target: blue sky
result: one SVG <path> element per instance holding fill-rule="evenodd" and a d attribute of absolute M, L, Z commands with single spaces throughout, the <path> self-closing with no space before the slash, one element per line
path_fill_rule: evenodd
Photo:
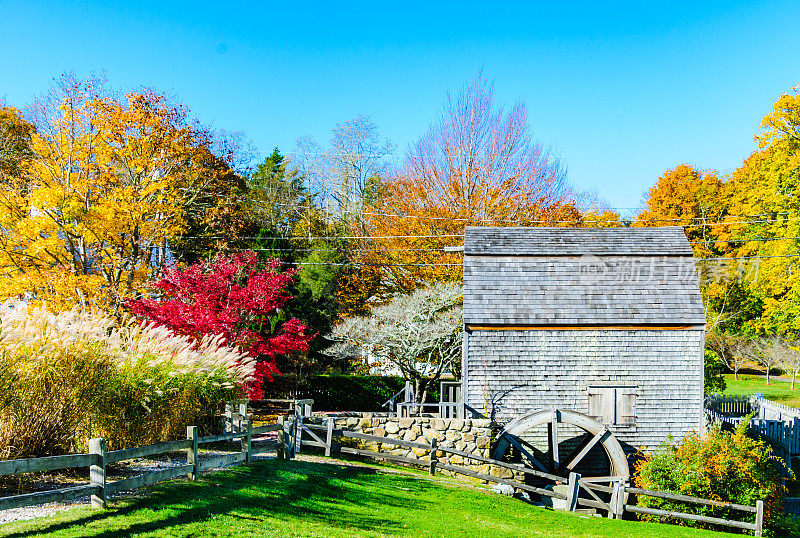
<path fill-rule="evenodd" d="M 800 80 L 800 2 L 638 2 L 629 4 L 508 2 L 301 3 L 139 2 L 132 4 L 13 2 L 0 0 L 0 94 L 11 104 L 21 106 L 46 89 L 51 78 L 64 71 L 105 71 L 114 86 L 125 89 L 144 84 L 177 96 L 204 122 L 246 133 L 264 154 L 276 146 L 289 153 L 298 137 L 309 135 L 324 143 L 335 123 L 366 113 L 398 147 L 397 156 L 435 119 L 447 91 L 457 89 L 481 68 L 495 81 L 497 98 L 503 102 L 525 101 L 535 135 L 562 156 L 575 187 L 595 190 L 615 207 L 634 208 L 662 172 L 682 162 L 729 172 L 754 149 L 752 135 L 776 98 Z"/>

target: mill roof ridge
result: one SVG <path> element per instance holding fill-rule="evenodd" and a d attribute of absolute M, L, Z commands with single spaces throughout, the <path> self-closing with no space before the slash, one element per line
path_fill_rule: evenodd
<path fill-rule="evenodd" d="M 585 255 L 606 256 L 610 255 L 631 256 L 668 256 L 691 257 L 692 251 L 682 227 L 678 226 L 637 228 L 575 228 L 553 227 L 478 227 L 471 226 L 465 228 L 464 239 L 464 251 L 466 256 L 578 256 Z"/>
<path fill-rule="evenodd" d="M 464 280 L 464 322 L 476 325 L 519 325 L 610 324 L 662 325 L 677 324 L 702 325 L 706 321 L 691 248 L 682 227 L 598 229 L 469 227 L 465 231 Z"/>

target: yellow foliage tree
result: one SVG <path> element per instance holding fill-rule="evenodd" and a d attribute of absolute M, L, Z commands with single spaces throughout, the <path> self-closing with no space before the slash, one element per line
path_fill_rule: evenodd
<path fill-rule="evenodd" d="M 755 330 L 759 333 L 778 333 L 793 338 L 800 334 L 800 275 L 797 255 L 800 242 L 800 205 L 797 196 L 800 183 L 800 84 L 777 99 L 771 112 L 765 116 L 755 137 L 759 148 L 733 173 L 730 209 L 731 215 L 752 215 L 748 218 L 730 218 L 730 224 L 719 231 L 734 243 L 736 256 L 760 256 L 756 280 L 752 285 L 764 298 L 764 311 Z"/>
<path fill-rule="evenodd" d="M 202 172 L 193 157 L 204 142 L 202 134 L 188 123 L 184 109 L 169 105 L 164 97 L 148 91 L 128 94 L 122 99 L 98 96 L 91 84 L 68 81 L 61 86 L 61 98 L 56 108 L 52 100 L 36 103 L 33 114 L 37 116 L 36 129 L 31 135 L 31 154 L 17 173 L 0 186 L 0 255 L 0 298 L 24 296 L 58 310 L 77 305 L 92 305 L 113 311 L 156 270 L 152 262 L 155 250 L 183 229 L 184 193 L 192 191 L 187 186 L 197 183 Z"/>

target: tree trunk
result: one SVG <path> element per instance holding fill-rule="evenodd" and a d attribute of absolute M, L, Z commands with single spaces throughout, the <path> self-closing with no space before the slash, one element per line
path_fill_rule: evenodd
<path fill-rule="evenodd" d="M 795 370 L 793 370 L 791 385 L 791 390 L 794 390 L 795 388 L 795 380 L 797 371 Z"/>

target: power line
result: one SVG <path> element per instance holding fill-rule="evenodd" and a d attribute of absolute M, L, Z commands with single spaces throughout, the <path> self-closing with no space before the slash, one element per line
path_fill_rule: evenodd
<path fill-rule="evenodd" d="M 336 266 L 342 266 L 351 267 L 355 266 L 362 267 L 461 267 L 462 263 L 371 263 L 353 262 L 349 263 L 333 262 L 304 262 L 283 262 L 290 265 L 313 265 Z"/>
<path fill-rule="evenodd" d="M 718 243 L 741 242 L 765 242 L 783 240 L 800 240 L 800 237 L 774 237 L 770 238 L 748 238 L 738 239 L 716 240 L 692 241 L 688 242 L 691 244 L 714 244 Z"/>
<path fill-rule="evenodd" d="M 463 238 L 463 234 L 443 234 L 441 235 L 403 235 L 381 236 L 260 236 L 241 237 L 235 238 L 241 240 L 376 240 L 399 239 L 426 239 L 449 238 Z M 229 239 L 228 237 L 222 236 L 180 236 L 178 240 L 187 239 Z"/>
<path fill-rule="evenodd" d="M 342 252 L 380 252 L 427 252 L 453 254 L 454 253 L 463 253 L 463 251 L 447 251 L 441 248 L 376 248 L 372 249 L 364 248 L 351 249 L 311 248 L 271 248 L 253 247 L 246 250 L 270 252 L 302 252 L 306 253 L 321 252 L 333 253 Z M 783 240 L 800 240 L 800 236 L 794 236 L 792 237 L 751 238 L 716 240 L 689 241 L 689 244 L 712 244 L 738 242 L 767 242 Z M 252 238 L 241 238 L 244 239 L 254 239 Z"/>
<path fill-rule="evenodd" d="M 557 224 L 597 224 L 614 223 L 621 224 L 670 222 L 695 221 L 701 222 L 697 226 L 725 224 L 742 224 L 759 222 L 761 221 L 739 222 L 705 223 L 706 217 L 649 218 L 639 220 L 631 219 L 576 219 L 566 220 L 517 218 L 513 219 L 458 217 L 442 217 L 427 215 L 408 215 L 370 211 L 341 209 L 337 212 L 344 214 L 374 216 L 395 218 L 463 222 L 510 223 Z M 728 215 L 723 218 L 746 218 L 767 217 L 793 214 L 790 212 L 769 213 L 742 215 Z M 296 207 L 292 204 L 278 203 L 266 204 L 275 206 Z M 780 219 L 762 222 L 776 222 L 780 220 L 797 220 L 797 217 L 792 219 Z M 617 209 L 630 209 L 628 208 L 612 208 L 607 211 L 613 212 Z M 688 228 L 694 225 L 681 225 Z"/>
<path fill-rule="evenodd" d="M 451 251 L 445 251 L 441 248 L 409 248 L 367 249 L 318 249 L 304 248 L 300 249 L 284 248 L 251 248 L 246 250 L 270 252 L 305 252 L 310 253 L 317 252 L 340 253 L 363 252 L 422 252 L 445 253 L 455 253 Z"/>
<path fill-rule="evenodd" d="M 800 254 L 787 254 L 785 255 L 765 255 L 745 256 L 723 257 L 696 258 L 693 259 L 700 261 L 715 260 L 733 260 L 756 259 L 786 258 L 800 258 Z"/>
<path fill-rule="evenodd" d="M 292 265 L 338 266 L 349 267 L 462 267 L 462 263 L 391 263 L 387 262 L 367 263 L 354 262 L 350 263 L 332 262 L 283 262 Z M 697 258 L 691 259 L 696 262 L 705 261 L 721 261 L 762 259 L 785 258 L 800 258 L 800 254 L 788 254 L 786 255 L 748 256 L 719 257 Z"/>
<path fill-rule="evenodd" d="M 464 234 L 438 234 L 436 235 L 417 235 L 355 236 L 249 236 L 236 238 L 242 240 L 365 240 L 417 239 L 462 238 Z M 678 225 L 679 227 L 688 228 L 706 226 L 730 226 L 748 224 L 759 224 L 779 222 L 798 221 L 800 217 L 792 217 L 781 219 L 768 219 L 741 221 L 732 221 L 710 222 L 694 225 Z M 566 220 L 558 221 L 539 220 L 541 221 L 523 221 L 523 222 L 543 224 L 574 224 L 601 223 L 608 224 L 613 223 L 626 225 L 638 223 L 634 221 L 613 220 L 603 221 Z M 207 240 L 222 239 L 229 239 L 224 236 L 181 236 L 177 239 L 203 239 Z M 640 229 L 648 226 L 635 226 Z M 406 219 L 415 217 L 402 217 Z M 720 240 L 715 242 L 728 242 Z M 457 221 L 459 219 L 448 219 Z"/>

